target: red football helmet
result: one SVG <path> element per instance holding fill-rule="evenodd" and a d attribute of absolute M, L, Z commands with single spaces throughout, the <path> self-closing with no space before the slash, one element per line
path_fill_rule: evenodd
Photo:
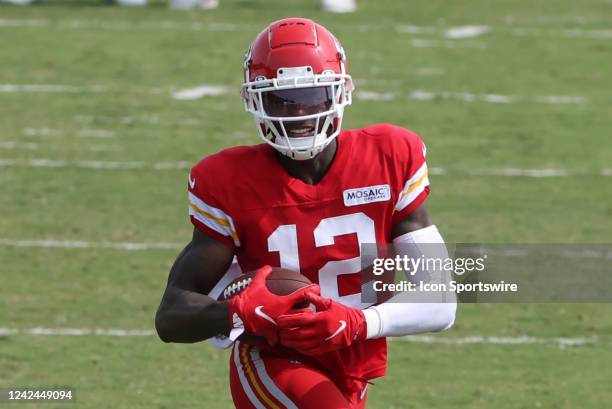
<path fill-rule="evenodd" d="M 247 111 L 254 116 L 260 137 L 267 143 L 283 154 L 297 160 L 311 159 L 332 142 L 340 131 L 345 106 L 350 105 L 353 83 L 346 71 L 346 56 L 338 40 L 324 27 L 308 19 L 298 18 L 287 18 L 273 23 L 258 35 L 247 51 L 244 62 L 244 72 L 245 82 L 242 86 L 241 93 Z"/>

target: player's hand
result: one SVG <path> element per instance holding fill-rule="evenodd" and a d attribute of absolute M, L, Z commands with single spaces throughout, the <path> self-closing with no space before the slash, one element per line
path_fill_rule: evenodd
<path fill-rule="evenodd" d="M 366 336 L 366 322 L 363 312 L 359 309 L 348 307 L 342 304 L 309 291 L 306 295 L 306 300 L 316 307 L 316 313 L 309 309 L 303 309 L 298 312 L 279 316 L 277 320 L 281 345 L 291 348 L 308 355 L 318 355 L 349 346 L 356 341 L 364 340 Z"/>
<path fill-rule="evenodd" d="M 266 285 L 266 280 L 273 269 L 269 266 L 263 266 L 255 272 L 252 282 L 241 292 L 228 301 L 230 328 L 230 338 L 233 342 L 245 331 L 251 334 L 265 337 L 270 345 L 275 345 L 278 341 L 277 317 L 290 311 L 294 305 L 305 299 L 305 293 L 309 291 L 316 293 L 320 290 L 318 285 L 314 284 L 300 289 L 287 296 L 279 296 L 269 291 Z"/>

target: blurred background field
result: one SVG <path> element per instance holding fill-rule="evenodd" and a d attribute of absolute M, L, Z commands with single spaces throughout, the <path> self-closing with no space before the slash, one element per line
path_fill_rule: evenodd
<path fill-rule="evenodd" d="M 155 312 L 170 266 L 181 245 L 190 240 L 191 226 L 187 217 L 186 190 L 188 167 L 202 157 L 229 145 L 257 143 L 255 129 L 238 96 L 243 52 L 255 35 L 271 21 L 288 16 L 308 16 L 329 27 L 343 43 L 357 87 L 354 103 L 345 114 L 345 128 L 390 121 L 419 132 L 427 142 L 432 188 L 429 204 L 434 220 L 449 242 L 543 243 L 609 243 L 612 238 L 612 78 L 612 2 L 607 0 L 569 1 L 358 1 L 359 11 L 344 16 L 321 13 L 315 0 L 222 0 L 218 10 L 171 11 L 162 0 L 141 8 L 118 8 L 99 1 L 52 1 L 28 7 L 0 6 L 0 358 L 0 387 L 70 385 L 77 390 L 77 408 L 228 408 L 231 404 L 227 382 L 227 353 L 204 345 L 165 345 L 153 335 L 122 337 L 88 334 L 86 330 L 152 331 Z M 371 389 L 370 408 L 606 408 L 612 399 L 609 382 L 612 353 L 612 308 L 606 304 L 549 304 L 493 305 L 461 305 L 455 327 L 447 333 L 390 343 L 390 374 Z M 32 328 L 85 330 L 85 335 L 34 335 Z"/>

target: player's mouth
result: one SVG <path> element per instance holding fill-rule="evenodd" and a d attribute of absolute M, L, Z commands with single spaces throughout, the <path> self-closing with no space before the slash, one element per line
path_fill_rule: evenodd
<path fill-rule="evenodd" d="M 305 137 L 312 136 L 315 131 L 315 123 L 309 123 L 310 121 L 306 122 L 296 123 L 291 126 L 285 125 L 287 133 L 289 137 Z"/>
<path fill-rule="evenodd" d="M 288 129 L 287 131 L 289 136 L 292 137 L 303 137 L 312 135 L 314 132 L 314 127 L 299 127 L 301 128 Z"/>

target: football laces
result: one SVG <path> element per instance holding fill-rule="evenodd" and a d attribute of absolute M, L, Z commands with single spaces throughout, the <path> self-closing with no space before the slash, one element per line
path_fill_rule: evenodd
<path fill-rule="evenodd" d="M 244 290 L 251 283 L 252 279 L 252 278 L 249 277 L 238 281 L 229 286 L 224 290 L 223 295 L 225 299 L 228 299 Z"/>

